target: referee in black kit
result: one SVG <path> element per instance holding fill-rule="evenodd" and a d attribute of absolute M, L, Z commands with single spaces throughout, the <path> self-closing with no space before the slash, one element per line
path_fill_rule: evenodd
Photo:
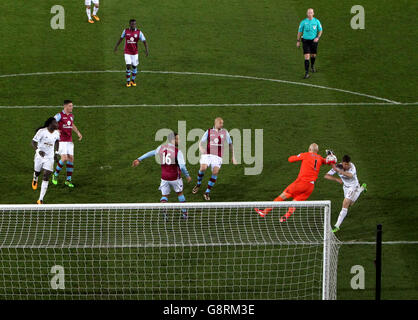
<path fill-rule="evenodd" d="M 307 18 L 301 21 L 298 31 L 297 38 L 297 46 L 299 49 L 301 41 L 301 36 L 302 38 L 303 47 L 305 62 L 305 74 L 304 78 L 306 79 L 310 77 L 309 72 L 309 61 L 311 64 L 311 71 L 316 72 L 315 68 L 314 66 L 317 52 L 318 42 L 322 34 L 322 25 L 318 19 L 314 18 L 314 11 L 311 7 L 307 11 Z"/>

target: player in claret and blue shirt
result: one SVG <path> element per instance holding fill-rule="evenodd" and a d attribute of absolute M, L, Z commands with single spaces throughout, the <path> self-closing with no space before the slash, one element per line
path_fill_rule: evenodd
<path fill-rule="evenodd" d="M 185 160 L 182 152 L 177 148 L 179 141 L 179 137 L 177 133 L 171 132 L 168 136 L 167 143 L 160 146 L 156 149 L 149 152 L 134 160 L 131 167 L 137 167 L 144 159 L 158 155 L 161 166 L 161 181 L 159 189 L 161 190 L 162 196 L 159 202 L 164 203 L 169 202 L 167 201 L 172 188 L 177 193 L 179 202 L 184 203 L 186 200 L 183 191 L 183 181 L 181 177 L 181 173 L 183 173 L 189 183 L 192 180 L 185 165 Z M 187 210 L 182 208 L 183 218 L 187 219 Z"/>
<path fill-rule="evenodd" d="M 126 87 L 136 86 L 137 67 L 139 63 L 138 52 L 138 43 L 139 39 L 144 45 L 145 49 L 145 54 L 148 58 L 149 53 L 148 50 L 148 46 L 145 37 L 142 32 L 136 26 L 136 19 L 131 19 L 129 23 L 130 27 L 124 30 L 114 49 L 115 53 L 119 45 L 125 38 L 125 43 L 124 54 L 126 65 Z M 131 66 L 132 68 L 132 74 L 131 71 Z"/>

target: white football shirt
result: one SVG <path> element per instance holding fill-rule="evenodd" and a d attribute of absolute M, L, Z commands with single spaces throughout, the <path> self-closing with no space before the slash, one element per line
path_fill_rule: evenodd
<path fill-rule="evenodd" d="M 342 180 L 344 187 L 349 188 L 358 186 L 359 184 L 357 176 L 356 169 L 355 165 L 352 163 L 350 163 L 350 169 L 344 172 L 352 173 L 350 174 L 354 175 L 350 178 L 342 174 L 338 173 L 338 174 Z M 333 175 L 337 172 L 333 169 L 332 169 L 326 174 Z"/>
<path fill-rule="evenodd" d="M 54 158 L 54 147 L 55 143 L 60 137 L 59 130 L 55 130 L 52 134 L 47 128 L 43 128 L 38 130 L 36 134 L 32 140 L 38 143 L 38 147 L 39 151 L 41 151 L 45 152 L 45 154 L 44 158 Z"/>

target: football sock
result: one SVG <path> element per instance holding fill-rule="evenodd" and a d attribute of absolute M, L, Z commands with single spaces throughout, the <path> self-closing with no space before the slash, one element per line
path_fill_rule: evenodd
<path fill-rule="evenodd" d="M 94 16 L 98 14 L 97 13 L 99 9 L 99 7 L 94 6 L 93 10 L 93 14 Z"/>
<path fill-rule="evenodd" d="M 338 227 L 338 229 L 345 218 L 347 214 L 348 210 L 347 208 L 342 208 L 342 209 L 338 217 L 337 224 L 336 222 L 335 227 Z"/>
<path fill-rule="evenodd" d="M 268 214 L 273 208 L 267 208 L 263 210 L 264 212 L 264 214 Z M 280 195 L 273 200 L 274 201 L 284 201 L 283 198 L 280 197 Z M 287 194 L 286 195 L 287 197 Z"/>
<path fill-rule="evenodd" d="M 212 175 L 208 183 L 208 186 L 205 192 L 208 193 L 210 193 L 211 189 L 215 184 L 217 179 L 217 176 L 216 175 Z"/>
<path fill-rule="evenodd" d="M 73 172 L 73 163 L 69 161 L 68 160 L 66 165 L 67 177 L 67 181 L 71 181 Z"/>
<path fill-rule="evenodd" d="M 308 73 L 309 71 L 309 60 L 305 60 L 304 64 L 305 62 L 305 72 Z"/>
<path fill-rule="evenodd" d="M 183 195 L 182 195 L 178 196 L 178 198 L 179 202 L 183 203 L 186 202 L 185 196 Z M 187 209 L 182 209 L 182 213 L 187 213 Z"/>
<path fill-rule="evenodd" d="M 274 201 L 284 201 L 283 198 L 280 197 L 280 195 L 273 200 Z"/>
<path fill-rule="evenodd" d="M 63 167 L 64 163 L 62 160 L 59 160 L 57 164 L 56 171 L 55 169 L 54 175 L 57 176 L 58 176 Z"/>
<path fill-rule="evenodd" d="M 137 73 L 137 68 L 135 67 L 133 67 L 132 74 L 132 79 L 131 77 L 132 81 L 135 81 Z"/>
<path fill-rule="evenodd" d="M 291 209 L 290 207 L 285 215 L 286 218 L 290 217 L 295 211 L 296 209 L 295 207 L 291 207 Z"/>
<path fill-rule="evenodd" d="M 34 172 L 33 176 L 33 180 L 37 182 L 38 181 L 38 177 L 40 173 L 39 171 L 39 173 L 35 172 Z"/>
<path fill-rule="evenodd" d="M 315 61 L 316 57 L 310 57 L 311 67 L 313 68 Z"/>
<path fill-rule="evenodd" d="M 202 183 L 203 178 L 205 173 L 204 171 L 200 171 L 199 169 L 198 173 L 197 182 L 197 186 L 200 186 Z"/>
<path fill-rule="evenodd" d="M 91 20 L 91 9 L 90 8 L 86 8 L 86 12 L 89 20 Z"/>
<path fill-rule="evenodd" d="M 131 74 L 131 70 L 130 69 L 126 69 L 126 79 L 128 83 L 130 80 Z"/>
<path fill-rule="evenodd" d="M 168 198 L 166 196 L 162 196 L 160 200 L 160 202 L 164 203 L 167 202 L 168 202 Z"/>
<path fill-rule="evenodd" d="M 42 182 L 40 195 L 39 200 L 43 201 L 43 199 L 46 193 L 48 186 L 49 181 L 47 181 L 43 180 Z"/>

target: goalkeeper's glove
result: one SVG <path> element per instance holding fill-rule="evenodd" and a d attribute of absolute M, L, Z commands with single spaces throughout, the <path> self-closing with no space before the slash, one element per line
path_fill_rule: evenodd
<path fill-rule="evenodd" d="M 334 155 L 334 152 L 332 150 L 328 150 L 327 148 L 326 153 L 327 157 L 329 155 Z"/>

